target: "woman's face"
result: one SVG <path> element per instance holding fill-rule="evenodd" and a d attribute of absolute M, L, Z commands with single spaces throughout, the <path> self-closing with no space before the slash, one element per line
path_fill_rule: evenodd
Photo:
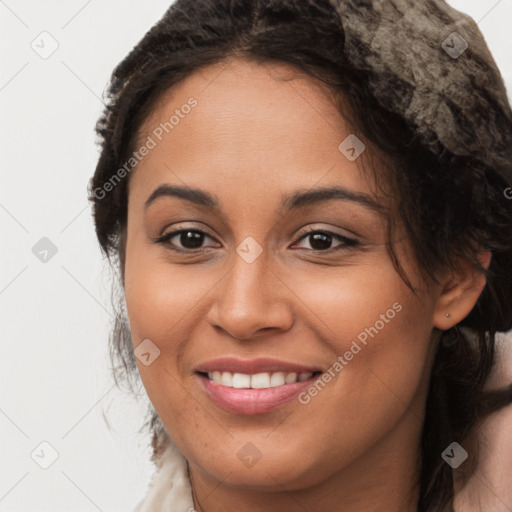
<path fill-rule="evenodd" d="M 396 248 L 407 274 L 419 291 L 415 297 L 396 273 L 385 247 L 385 222 L 377 204 L 383 204 L 361 172 L 362 148 L 326 93 L 324 86 L 283 64 L 264 65 L 234 59 L 197 71 L 170 91 L 140 131 L 141 160 L 130 179 L 125 272 L 125 288 L 128 314 L 139 370 L 148 395 L 171 436 L 196 472 L 213 481 L 256 488 L 296 488 L 322 481 L 373 456 L 384 463 L 403 446 L 417 447 L 432 357 L 432 330 L 435 324 L 436 288 L 423 289 L 402 229 L 397 230 Z M 176 193 L 175 187 L 183 190 L 200 189 L 202 194 Z M 218 382 L 211 381 L 199 370 L 210 371 Z M 277 81 L 278 75 L 297 78 L 290 81 Z"/>

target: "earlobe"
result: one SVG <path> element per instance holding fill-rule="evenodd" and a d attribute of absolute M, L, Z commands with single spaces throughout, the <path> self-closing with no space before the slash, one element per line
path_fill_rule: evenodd
<path fill-rule="evenodd" d="M 484 274 L 474 269 L 468 262 L 460 262 L 456 271 L 446 276 L 442 291 L 436 302 L 433 320 L 433 326 L 441 330 L 446 330 L 456 325 L 466 317 L 472 310 L 486 284 L 486 279 Z M 491 259 L 491 251 L 484 251 L 479 254 L 480 262 L 484 268 L 488 269 Z"/>

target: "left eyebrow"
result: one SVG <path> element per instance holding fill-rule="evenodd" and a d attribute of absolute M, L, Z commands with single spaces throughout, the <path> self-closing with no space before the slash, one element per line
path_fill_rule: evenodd
<path fill-rule="evenodd" d="M 305 191 L 297 191 L 284 197 L 281 204 L 281 208 L 286 212 L 300 209 L 311 204 L 333 200 L 341 200 L 355 202 L 376 213 L 381 214 L 385 211 L 385 207 L 377 202 L 370 196 L 366 194 L 349 190 L 342 187 L 323 187 Z"/>

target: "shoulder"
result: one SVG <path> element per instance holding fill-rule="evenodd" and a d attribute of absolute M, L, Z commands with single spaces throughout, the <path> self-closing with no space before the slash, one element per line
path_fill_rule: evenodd
<path fill-rule="evenodd" d="M 482 510 L 493 512 L 507 512 L 511 510 L 512 504 L 512 403 L 489 415 L 482 424 L 473 434 L 478 444 L 478 465 L 475 472 L 456 496 L 455 507 L 456 512 L 476 512 Z M 486 389 L 498 389 L 510 385 L 512 381 L 512 331 L 497 334 L 496 353 L 496 363 L 486 385 Z"/>

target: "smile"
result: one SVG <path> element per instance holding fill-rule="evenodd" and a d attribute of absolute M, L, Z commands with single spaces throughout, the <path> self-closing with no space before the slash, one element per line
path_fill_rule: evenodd
<path fill-rule="evenodd" d="M 308 372 L 297 373 L 293 372 L 289 373 L 279 372 L 264 372 L 251 375 L 250 374 L 236 373 L 215 371 L 207 373 L 208 378 L 214 382 L 223 386 L 242 389 L 245 388 L 260 389 L 276 387 L 303 381 L 309 379 L 314 373 Z"/>
<path fill-rule="evenodd" d="M 302 391 L 309 387 L 320 372 L 289 373 L 277 372 L 271 373 L 245 374 L 215 371 L 206 373 L 196 373 L 202 388 L 212 402 L 227 412 L 245 415 L 250 415 L 266 413 L 282 407 L 294 400 Z"/>

